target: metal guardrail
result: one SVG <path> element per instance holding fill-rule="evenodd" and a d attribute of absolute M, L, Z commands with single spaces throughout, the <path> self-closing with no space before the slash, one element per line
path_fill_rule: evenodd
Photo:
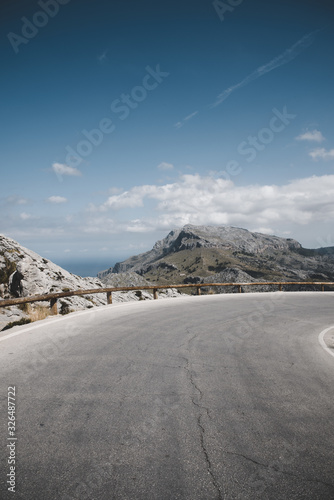
<path fill-rule="evenodd" d="M 66 297 L 88 295 L 100 293 L 107 293 L 107 304 L 112 304 L 112 293 L 122 291 L 134 291 L 153 290 L 153 295 L 154 299 L 158 299 L 158 289 L 165 289 L 192 288 L 197 288 L 197 295 L 201 295 L 201 288 L 212 287 L 224 287 L 229 286 L 238 287 L 238 292 L 242 293 L 242 287 L 249 286 L 259 286 L 274 285 L 278 286 L 279 291 L 282 291 L 282 287 L 286 285 L 306 285 L 321 286 L 321 290 L 325 292 L 325 286 L 334 287 L 334 282 L 254 282 L 250 283 L 209 283 L 191 284 L 169 285 L 153 285 L 145 286 L 123 287 L 119 287 L 92 289 L 82 289 L 71 291 L 62 292 L 10 299 L 4 299 L 0 300 L 0 307 L 5 307 L 22 304 L 44 301 L 50 301 L 50 305 L 51 313 L 55 315 L 58 314 L 57 305 L 57 300 Z"/>

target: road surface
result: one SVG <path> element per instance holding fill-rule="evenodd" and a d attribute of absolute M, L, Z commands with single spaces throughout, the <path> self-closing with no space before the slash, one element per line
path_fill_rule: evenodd
<path fill-rule="evenodd" d="M 0 498 L 20 500 L 177 500 L 330 499 L 334 499 L 334 447 L 333 426 L 334 404 L 334 358 L 319 340 L 319 333 L 334 325 L 334 293 L 299 292 L 293 293 L 276 292 L 261 294 L 229 294 L 121 304 L 50 319 L 28 326 L 19 327 L 0 333 L 1 383 L 1 473 Z M 8 440 L 7 387 L 15 387 L 15 440 Z M 15 471 L 9 470 L 8 458 L 15 459 Z M 14 482 L 15 493 L 8 491 L 10 477 Z"/>

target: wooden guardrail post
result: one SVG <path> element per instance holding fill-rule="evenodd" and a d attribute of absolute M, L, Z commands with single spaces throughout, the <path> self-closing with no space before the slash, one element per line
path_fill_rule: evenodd
<path fill-rule="evenodd" d="M 51 313 L 52 315 L 56 315 L 58 314 L 57 303 L 57 299 L 55 298 L 51 298 L 50 301 L 50 305 Z"/>
<path fill-rule="evenodd" d="M 112 292 L 147 290 L 153 290 L 153 299 L 158 299 L 158 290 L 163 289 L 196 287 L 197 295 L 201 295 L 201 288 L 222 287 L 232 287 L 233 291 L 238 287 L 238 292 L 242 294 L 242 287 L 254 285 L 257 286 L 266 286 L 264 285 L 278 286 L 281 292 L 284 286 L 289 285 L 309 285 L 321 287 L 321 291 L 331 290 L 334 286 L 334 282 L 253 282 L 251 283 L 212 283 L 190 284 L 162 285 L 150 285 L 142 288 L 134 286 L 130 287 L 116 287 L 108 288 L 86 289 L 81 289 L 50 294 L 35 295 L 30 297 L 26 297 L 6 299 L 0 299 L 0 308 L 21 304 L 32 303 L 43 301 L 49 301 L 50 304 L 51 314 L 58 315 L 57 306 L 57 299 L 65 297 L 79 296 L 86 295 L 107 293 L 107 303 L 112 305 Z"/>

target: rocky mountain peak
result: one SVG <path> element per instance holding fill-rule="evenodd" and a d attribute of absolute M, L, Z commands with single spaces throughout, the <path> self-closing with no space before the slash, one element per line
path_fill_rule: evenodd
<path fill-rule="evenodd" d="M 126 272 L 134 272 L 153 282 L 179 283 L 192 277 L 209 277 L 228 269 L 234 268 L 248 274 L 249 278 L 253 276 L 269 280 L 300 280 L 315 276 L 326 276 L 329 280 L 333 274 L 333 253 L 304 249 L 300 243 L 293 239 L 264 234 L 232 226 L 199 226 L 188 224 L 181 228 L 170 231 L 166 237 L 156 242 L 152 249 L 142 254 L 137 255 L 116 264 L 112 271 L 114 274 Z M 104 275 L 103 282 L 108 277 Z"/>
<path fill-rule="evenodd" d="M 189 224 L 180 229 L 172 230 L 164 239 L 157 242 L 153 247 L 152 252 L 157 252 L 166 255 L 170 253 L 185 250 L 190 250 L 194 248 L 223 248 L 249 252 L 250 253 L 260 253 L 266 250 L 271 249 L 289 250 L 301 248 L 301 244 L 296 240 L 267 235 L 255 232 L 251 232 L 245 229 L 229 226 L 197 226 Z"/>

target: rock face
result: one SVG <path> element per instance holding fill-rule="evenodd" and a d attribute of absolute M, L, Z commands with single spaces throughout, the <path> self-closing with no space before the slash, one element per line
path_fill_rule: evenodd
<path fill-rule="evenodd" d="M 82 289 L 96 289 L 107 286 L 99 278 L 83 278 L 70 273 L 62 268 L 32 251 L 23 247 L 13 240 L 4 236 L 0 235 L 0 299 L 23 297 Z M 23 318 L 32 318 L 39 311 L 39 316 L 49 314 L 49 302 L 40 302 L 25 306 L 21 305 L 4 308 L 0 308 L 0 330 L 10 322 L 17 321 Z M 58 309 L 61 314 L 102 305 L 106 305 L 106 293 L 64 298 L 58 300 Z M 134 292 L 113 292 L 113 302 L 121 302 L 135 300 L 152 299 L 152 294 L 146 291 L 141 294 Z M 108 282 L 108 287 L 123 286 L 136 286 L 140 280 L 147 284 L 147 281 L 135 274 L 135 280 L 128 276 L 122 285 L 120 279 Z M 175 294 L 169 293 L 169 296 L 175 296 Z"/>
<path fill-rule="evenodd" d="M 0 280 L 2 287 L 2 298 L 26 297 L 32 295 L 58 292 L 81 288 L 85 289 L 103 287 L 102 282 L 96 278 L 82 278 L 72 274 L 48 260 L 40 256 L 34 252 L 23 247 L 13 240 L 4 236 L 0 235 Z M 97 299 L 103 303 L 101 299 Z"/>
<path fill-rule="evenodd" d="M 135 286 L 139 286 L 152 285 L 149 281 L 134 272 L 126 272 L 117 274 L 111 273 L 107 274 L 103 279 L 104 286 L 109 287 L 122 287 Z"/>
<path fill-rule="evenodd" d="M 158 241 L 150 251 L 130 258 L 121 263 L 117 263 L 112 270 L 113 273 L 125 272 L 129 270 L 136 272 L 146 270 L 149 265 L 158 265 L 157 262 L 168 255 L 185 250 L 193 250 L 197 248 L 214 248 L 229 251 L 234 251 L 245 252 L 253 254 L 261 254 L 265 252 L 296 250 L 302 247 L 296 240 L 265 235 L 258 233 L 253 233 L 247 230 L 233 227 L 225 227 L 197 226 L 187 225 L 180 229 L 171 231 L 163 240 Z"/>
<path fill-rule="evenodd" d="M 113 269 L 111 266 L 109 269 L 101 271 L 97 273 L 97 277 L 100 279 L 102 279 L 108 275 L 112 273 Z"/>
<path fill-rule="evenodd" d="M 226 273 L 230 268 L 239 273 L 239 282 L 264 281 L 296 281 L 303 280 L 334 281 L 334 249 L 330 248 L 313 250 L 305 249 L 295 240 L 251 232 L 244 229 L 233 227 L 219 227 L 186 225 L 181 229 L 173 230 L 163 239 L 157 242 L 151 250 L 116 264 L 109 274 L 103 275 L 103 281 L 108 280 L 108 275 L 127 272 L 134 272 L 154 283 L 162 284 L 169 283 L 187 283 L 191 280 L 205 278 L 206 282 L 220 273 L 220 280 L 229 281 L 229 277 Z"/>

